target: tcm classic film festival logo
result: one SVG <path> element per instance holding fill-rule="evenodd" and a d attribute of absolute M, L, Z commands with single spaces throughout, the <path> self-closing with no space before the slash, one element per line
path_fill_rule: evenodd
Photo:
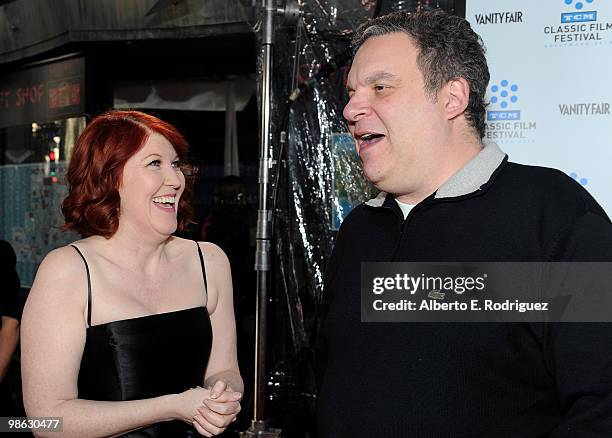
<path fill-rule="evenodd" d="M 547 40 L 546 47 L 585 46 L 595 45 L 612 44 L 612 40 L 609 36 L 612 29 L 612 22 L 606 22 L 601 19 L 601 11 L 597 11 L 597 0 L 558 0 L 562 2 L 564 9 L 560 14 L 560 23 L 543 27 Z"/>
<path fill-rule="evenodd" d="M 520 91 L 519 84 L 506 79 L 492 83 L 489 88 L 489 103 L 487 115 L 485 139 L 502 143 L 525 143 L 531 141 L 529 136 L 530 132 L 536 129 L 536 122 L 527 120 L 521 119 L 520 101 L 519 95 Z"/>

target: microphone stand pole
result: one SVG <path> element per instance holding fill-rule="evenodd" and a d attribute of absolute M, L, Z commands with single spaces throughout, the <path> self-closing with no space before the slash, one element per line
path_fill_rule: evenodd
<path fill-rule="evenodd" d="M 274 19 L 278 11 L 275 0 L 263 0 L 263 7 L 261 11 L 262 34 L 261 51 L 261 68 L 262 72 L 260 110 L 260 139 L 259 172 L 258 180 L 259 186 L 259 202 L 256 241 L 255 269 L 257 273 L 257 294 L 255 348 L 254 412 L 254 416 L 250 428 L 239 435 L 244 438 L 254 437 L 271 438 L 281 437 L 281 430 L 268 428 L 265 412 L 265 389 L 266 373 L 268 287 L 270 282 L 271 254 L 271 217 L 273 213 L 269 208 L 270 200 L 270 172 L 273 164 L 271 146 L 271 133 L 270 119 L 272 96 L 271 96 L 274 36 Z"/>

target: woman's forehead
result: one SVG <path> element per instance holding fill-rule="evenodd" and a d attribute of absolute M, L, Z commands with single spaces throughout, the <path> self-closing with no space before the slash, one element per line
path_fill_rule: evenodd
<path fill-rule="evenodd" d="M 156 154 L 162 156 L 171 156 L 173 157 L 177 155 L 176 151 L 172 144 L 164 137 L 161 135 L 156 133 L 152 133 L 147 139 L 144 144 L 142 148 L 134 156 L 142 157 L 153 154 Z"/>

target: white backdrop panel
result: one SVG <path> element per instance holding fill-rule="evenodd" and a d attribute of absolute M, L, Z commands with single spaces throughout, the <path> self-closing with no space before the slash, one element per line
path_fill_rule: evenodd
<path fill-rule="evenodd" d="M 609 84 L 609 75 L 612 65 L 612 2 L 607 0 L 466 0 L 466 17 L 476 32 L 482 36 L 486 47 L 491 77 L 487 95 L 488 106 L 486 139 L 497 142 L 508 154 L 512 161 L 560 169 L 580 182 L 598 201 L 608 214 L 612 215 L 612 144 L 612 117 L 611 112 L 612 88 Z"/>

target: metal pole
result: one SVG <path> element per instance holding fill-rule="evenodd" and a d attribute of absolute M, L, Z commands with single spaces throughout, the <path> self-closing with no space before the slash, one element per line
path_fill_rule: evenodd
<path fill-rule="evenodd" d="M 257 273 L 257 294 L 255 346 L 254 414 L 251 431 L 259 435 L 265 432 L 267 428 L 265 417 L 265 392 L 267 337 L 267 310 L 269 275 L 271 264 L 271 212 L 269 208 L 270 171 L 272 164 L 270 143 L 272 134 L 270 127 L 272 67 L 274 27 L 274 19 L 277 11 L 274 0 L 263 0 L 262 23 L 261 67 L 262 73 L 260 112 L 261 117 L 260 138 L 259 175 L 259 203 L 256 242 L 255 269 Z"/>
<path fill-rule="evenodd" d="M 250 429 L 239 434 L 243 438 L 280 438 L 282 433 L 281 429 L 268 428 L 265 412 L 266 390 L 267 317 L 268 293 L 270 281 L 269 275 L 271 264 L 272 213 L 270 206 L 271 169 L 273 165 L 271 142 L 272 136 L 270 121 L 272 98 L 272 77 L 275 16 L 281 14 L 288 15 L 294 19 L 299 17 L 300 11 L 298 4 L 294 4 L 288 0 L 283 8 L 277 8 L 275 0 L 262 0 L 261 19 L 261 65 L 262 77 L 261 84 L 259 178 L 259 203 L 256 240 L 255 268 L 257 275 L 257 294 L 256 317 L 255 350 L 254 415 Z"/>

